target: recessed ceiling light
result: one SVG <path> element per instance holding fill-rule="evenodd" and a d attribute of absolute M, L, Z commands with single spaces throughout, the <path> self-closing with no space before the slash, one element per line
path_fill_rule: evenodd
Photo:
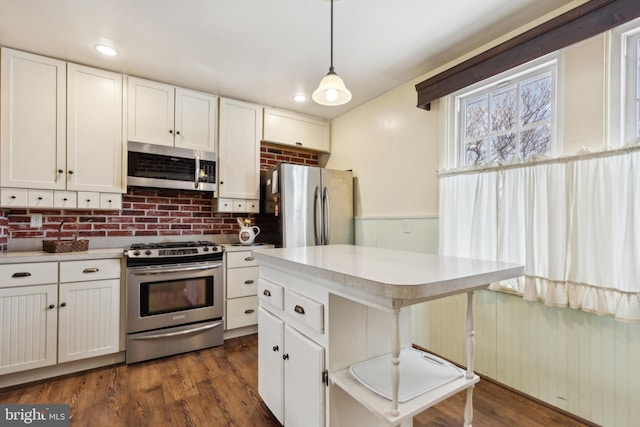
<path fill-rule="evenodd" d="M 304 94 L 297 94 L 292 98 L 297 102 L 302 102 L 306 101 L 307 98 L 306 97 Z"/>
<path fill-rule="evenodd" d="M 102 54 L 108 56 L 116 56 L 118 55 L 118 51 L 112 47 L 106 45 L 98 44 L 99 45 L 95 45 L 95 49 Z"/>

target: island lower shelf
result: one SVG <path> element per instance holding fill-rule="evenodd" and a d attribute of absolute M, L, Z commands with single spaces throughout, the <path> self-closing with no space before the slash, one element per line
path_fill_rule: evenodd
<path fill-rule="evenodd" d="M 391 426 L 397 425 L 411 418 L 415 415 L 457 393 L 471 387 L 478 382 L 480 378 L 474 374 L 471 378 L 461 377 L 420 395 L 403 403 L 399 403 L 397 415 L 392 414 L 392 401 L 381 396 L 370 390 L 359 382 L 351 373 L 348 368 L 330 374 L 330 382 L 340 388 L 374 414 Z"/>

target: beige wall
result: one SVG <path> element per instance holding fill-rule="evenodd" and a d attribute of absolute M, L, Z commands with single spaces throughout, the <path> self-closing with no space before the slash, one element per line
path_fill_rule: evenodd
<path fill-rule="evenodd" d="M 363 217 L 380 216 L 410 216 L 434 214 L 438 212 L 437 180 L 435 174 L 438 167 L 438 113 L 421 110 L 416 107 L 417 97 L 414 84 L 407 83 L 343 115 L 332 122 L 332 153 L 325 166 L 337 169 L 352 169 L 356 178 L 356 198 L 355 215 Z"/>

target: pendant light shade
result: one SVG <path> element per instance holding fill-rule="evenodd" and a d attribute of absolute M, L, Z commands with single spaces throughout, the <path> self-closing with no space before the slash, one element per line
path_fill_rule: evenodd
<path fill-rule="evenodd" d="M 330 66 L 329 71 L 325 77 L 321 80 L 319 85 L 312 95 L 312 99 L 319 104 L 329 106 L 335 106 L 342 105 L 349 102 L 352 98 L 352 94 L 346 87 L 343 80 L 335 73 L 333 65 L 333 0 L 331 0 L 331 16 L 330 61 Z"/>

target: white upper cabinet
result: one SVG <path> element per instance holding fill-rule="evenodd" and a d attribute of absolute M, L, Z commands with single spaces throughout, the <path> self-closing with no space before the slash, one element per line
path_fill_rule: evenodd
<path fill-rule="evenodd" d="M 220 125 L 218 162 L 219 176 L 219 190 L 218 194 L 220 198 L 247 199 L 259 199 L 260 171 L 260 143 L 262 127 L 262 107 L 244 102 L 228 99 L 220 98 Z"/>
<path fill-rule="evenodd" d="M 216 124 L 217 112 L 216 108 L 217 100 L 216 96 L 183 89 L 162 83 L 130 77 L 128 87 L 128 140 L 138 142 L 194 149 L 213 152 L 215 148 Z"/>
<path fill-rule="evenodd" d="M 264 109 L 264 127 L 263 140 L 269 142 L 298 147 L 321 152 L 330 152 L 330 126 L 329 122 L 319 119 L 283 110 L 268 107 Z"/>
<path fill-rule="evenodd" d="M 122 122 L 122 90 L 123 78 L 121 74 L 90 68 L 74 64 L 68 64 L 67 79 L 67 189 L 80 191 L 118 192 L 122 191 L 122 159 L 123 155 Z"/>
<path fill-rule="evenodd" d="M 1 55 L 0 119 L 1 137 L 0 149 L 1 165 L 1 186 L 43 189 L 65 189 L 66 169 L 66 114 L 66 62 L 3 48 Z"/>
<path fill-rule="evenodd" d="M 123 75 L 73 64 L 10 49 L 2 48 L 2 70 L 0 93 L 0 167 L 0 183 L 3 206 L 54 207 L 54 192 L 77 191 L 93 192 L 97 195 L 123 192 L 126 186 L 122 171 L 124 151 L 122 122 Z M 29 194 L 25 200 L 21 196 L 26 190 Z M 69 203 L 68 208 L 80 207 Z"/>

